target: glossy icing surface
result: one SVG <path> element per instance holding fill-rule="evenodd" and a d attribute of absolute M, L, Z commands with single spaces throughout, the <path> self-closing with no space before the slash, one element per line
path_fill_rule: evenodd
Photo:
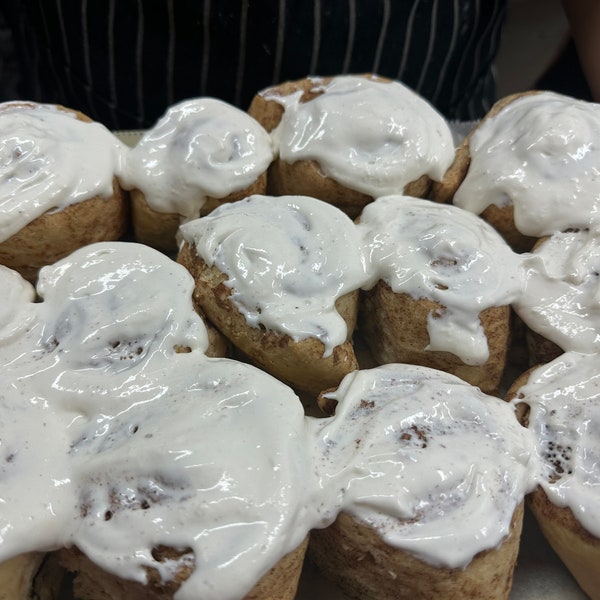
<path fill-rule="evenodd" d="M 556 504 L 570 507 L 589 532 L 600 537 L 594 490 L 597 485 L 598 356 L 569 352 L 535 374 L 521 391 L 532 410 L 529 432 L 517 424 L 511 407 L 484 395 L 455 378 L 418 367 L 393 365 L 349 375 L 331 396 L 339 402 L 334 418 L 306 418 L 296 395 L 283 384 L 240 362 L 206 358 L 207 333 L 191 306 L 192 281 L 182 269 L 150 249 L 119 243 L 94 245 L 42 271 L 36 303 L 34 289 L 13 272 L 0 266 L 0 311 L 0 505 L 0 561 L 25 551 L 74 544 L 111 573 L 142 581 L 149 566 L 167 581 L 183 563 L 195 569 L 176 597 L 239 598 L 284 554 L 297 546 L 312 527 L 326 526 L 341 509 L 379 530 L 386 541 L 437 565 L 463 568 L 478 551 L 497 546 L 503 540 L 515 505 L 539 481 Z M 445 328 L 431 330 L 432 349 L 454 349 L 467 363 L 485 357 L 475 312 L 488 305 L 513 302 L 526 322 L 569 350 L 595 351 L 598 259 L 594 201 L 580 200 L 587 229 L 558 234 L 521 261 L 486 227 L 456 207 L 443 207 L 404 197 L 405 206 L 384 197 L 367 208 L 358 227 L 332 207 L 304 198 L 284 198 L 262 204 L 255 198 L 216 211 L 213 218 L 183 226 L 183 236 L 206 244 L 205 256 L 235 280 L 236 301 L 248 319 L 298 336 L 315 335 L 330 349 L 348 334 L 334 308 L 336 297 L 382 278 L 410 295 L 429 295 L 449 308 Z M 572 135 L 558 129 L 540 137 L 545 160 L 555 147 L 580 166 L 594 153 L 594 145 L 571 146 Z M 151 551 L 159 544 L 171 545 L 184 553 L 180 562 L 159 563 Z M 580 208 L 565 207 L 578 221 Z M 577 183 L 581 199 L 589 192 Z"/>
<path fill-rule="evenodd" d="M 34 317 L 32 303 L 35 297 L 35 291 L 32 285 L 21 277 L 18 273 L 0 264 L 0 288 L 3 294 L 3 301 L 0 305 L 0 346 L 7 343 L 22 330 L 28 327 L 29 323 Z"/>
<path fill-rule="evenodd" d="M 209 215 L 182 225 L 180 230 L 184 240 L 195 247 L 198 256 L 227 275 L 226 283 L 232 290 L 232 301 L 253 327 L 261 325 L 297 340 L 313 336 L 323 341 L 328 351 L 347 340 L 346 325 L 335 309 L 335 299 L 348 292 L 373 286 L 381 278 L 396 292 L 405 292 L 417 299 L 423 297 L 439 302 L 441 309 L 431 313 L 428 322 L 430 341 L 428 349 L 453 352 L 468 364 L 483 364 L 488 358 L 487 340 L 478 318 L 479 313 L 488 307 L 509 305 L 520 293 L 524 282 L 520 259 L 493 229 L 476 216 L 460 209 L 406 196 L 395 195 L 381 198 L 366 206 L 357 226 L 334 206 L 311 198 L 295 196 L 276 197 L 257 196 L 221 207 Z"/>
<path fill-rule="evenodd" d="M 600 458 L 599 432 L 600 428 L 600 356 L 596 354 L 582 354 L 575 352 L 567 352 L 550 363 L 534 370 L 525 385 L 518 390 L 519 396 L 513 403 L 524 403 L 530 407 L 529 427 L 534 434 L 540 467 L 538 479 L 551 502 L 559 506 L 567 506 L 586 530 L 596 537 L 600 537 L 600 510 L 597 491 L 600 480 L 598 465 Z"/>
<path fill-rule="evenodd" d="M 517 313 L 530 328 L 558 345 L 565 351 L 596 352 L 600 351 L 600 289 L 599 284 L 600 260 L 600 230 L 579 230 L 556 234 L 546 239 L 536 247 L 532 256 L 524 259 L 527 275 L 524 291 L 515 301 L 514 306 Z"/>
<path fill-rule="evenodd" d="M 10 291 L 6 317 L 23 324 L 0 338 L 0 376 L 5 384 L 0 399 L 1 474 L 0 479 L 0 562 L 23 552 L 75 545 L 102 568 L 121 577 L 145 582 L 147 568 L 155 569 L 166 582 L 185 564 L 193 570 L 175 598 L 241 598 L 282 556 L 297 547 L 312 528 L 327 526 L 344 509 L 377 526 L 391 543 L 407 548 L 433 564 L 466 564 L 480 548 L 496 546 L 506 532 L 506 519 L 527 488 L 527 438 L 509 406 L 450 376 L 419 367 L 395 366 L 349 375 L 335 395 L 340 404 L 335 416 L 323 419 L 305 416 L 301 402 L 289 387 L 245 363 L 205 357 L 206 330 L 191 305 L 192 280 L 185 270 L 168 258 L 144 246 L 117 242 L 94 244 L 42 270 L 37 289 L 42 301 L 34 302 L 32 287 L 4 268 L 0 275 Z M 430 544 L 429 518 L 449 532 L 458 513 L 472 505 L 481 489 L 489 485 L 493 491 L 482 505 L 482 516 L 495 524 L 487 535 L 460 532 L 460 559 L 451 544 Z M 397 535 L 418 505 L 422 507 L 424 534 Z M 160 563 L 152 551 L 161 544 L 180 550 L 181 558 Z M 479 469 L 472 473 L 465 460 L 476 443 Z M 501 486 L 491 485 L 500 473 Z"/>
<path fill-rule="evenodd" d="M 0 399 L 2 452 L 0 560 L 33 549 L 48 549 L 75 544 L 100 566 L 123 577 L 144 581 L 147 567 L 157 569 L 165 581 L 182 565 L 173 561 L 162 564 L 155 559 L 152 550 L 161 544 L 184 550 L 184 564 L 194 556 L 198 566 L 176 596 L 180 598 L 239 598 L 284 554 L 294 549 L 323 517 L 311 508 L 308 464 L 301 460 L 306 445 L 303 407 L 292 391 L 275 379 L 247 365 L 231 361 L 205 358 L 206 330 L 191 305 L 192 280 L 184 268 L 156 252 L 135 244 L 96 244 L 42 271 L 38 290 L 44 301 L 30 305 L 36 314 L 25 329 L 0 345 L 0 374 L 5 385 Z M 16 284 L 12 307 L 17 312 L 24 295 Z"/>

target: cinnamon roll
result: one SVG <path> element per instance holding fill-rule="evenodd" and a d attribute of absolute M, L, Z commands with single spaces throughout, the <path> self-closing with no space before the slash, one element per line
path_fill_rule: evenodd
<path fill-rule="evenodd" d="M 245 200 L 221 206 L 209 215 L 182 225 L 180 231 L 184 241 L 178 259 L 192 274 L 196 282 L 194 297 L 209 319 L 242 352 L 258 365 L 297 389 L 315 394 L 338 383 L 343 376 L 358 367 L 351 340 L 358 310 L 359 289 L 366 278 L 361 242 L 353 222 L 336 207 L 312 198 L 299 196 L 253 196 Z"/>
<path fill-rule="evenodd" d="M 600 452 L 598 445 L 598 429 L 600 425 L 600 405 L 598 398 L 600 355 L 566 352 L 548 364 L 533 369 L 523 375 L 513 384 L 507 396 L 517 408 L 524 411 L 524 420 L 534 437 L 539 464 L 539 472 L 536 476 L 538 485 L 530 497 L 529 504 L 546 538 L 585 592 L 591 598 L 599 598 L 600 574 L 597 567 L 600 560 L 600 521 L 598 491 L 599 476 L 598 463 Z"/>
<path fill-rule="evenodd" d="M 206 357 L 207 335 L 190 299 L 194 283 L 186 270 L 162 254 L 143 245 L 120 243 L 91 244 L 41 271 L 37 289 L 41 301 L 34 302 L 28 286 L 6 270 L 1 271 L 13 290 L 9 315 L 31 315 L 25 327 L 8 328 L 0 343 L 0 376 L 7 384 L 0 399 L 0 496 L 3 508 L 0 514 L 0 565 L 43 550 L 56 550 L 61 566 L 74 572 L 75 597 L 156 598 L 253 598 L 264 597 L 293 598 L 309 531 L 325 519 L 315 498 L 318 488 L 305 455 L 307 443 L 303 406 L 291 389 L 265 373 L 241 362 Z"/>
<path fill-rule="evenodd" d="M 404 362 L 437 368 L 454 374 L 490 393 L 498 389 L 505 370 L 510 338 L 510 305 L 520 294 L 524 280 L 519 258 L 493 228 L 473 214 L 455 207 L 404 196 L 387 196 L 376 200 L 364 209 L 359 225 L 368 256 L 372 280 L 364 291 L 359 316 L 359 328 L 377 364 Z"/>
<path fill-rule="evenodd" d="M 533 486 L 530 464 L 534 458 L 533 444 L 527 430 L 520 425 L 510 404 L 487 395 L 456 377 L 424 367 L 392 364 L 347 375 L 338 388 L 320 396 L 325 407 L 334 406 L 335 416 L 316 422 L 318 471 L 325 491 L 335 491 L 341 510 L 333 526 L 313 531 L 308 551 L 319 568 L 352 598 L 396 598 L 469 597 L 508 598 L 519 545 L 524 496 Z"/>
<path fill-rule="evenodd" d="M 270 137 L 260 124 L 246 113 L 222 101 L 211 98 L 197 98 L 182 102 L 170 108 L 154 127 L 147 131 L 128 156 L 123 182 L 132 192 L 133 224 L 136 240 L 168 252 L 177 252 L 176 232 L 181 221 L 192 219 L 209 212 L 221 203 L 234 201 L 255 193 L 265 193 L 267 170 L 274 157 Z"/>
<path fill-rule="evenodd" d="M 526 282 L 523 293 L 514 302 L 515 310 L 527 327 L 528 344 L 531 364 L 541 364 L 549 362 L 565 351 L 574 351 L 589 353 L 600 351 L 600 337 L 598 333 L 600 325 L 599 291 L 600 253 L 600 230 L 588 228 L 557 233 L 541 240 L 534 246 L 531 256 L 525 258 Z"/>
<path fill-rule="evenodd" d="M 29 280 L 35 280 L 40 267 L 54 262 L 80 247 L 97 241 L 118 239 L 124 234 L 128 219 L 128 205 L 126 197 L 118 182 L 126 150 L 116 137 L 102 125 L 73 110 L 59 106 L 26 102 L 8 102 L 0 105 L 0 263 L 18 271 Z"/>
<path fill-rule="evenodd" d="M 447 173 L 442 185 L 434 189 L 434 198 L 444 201 L 451 200 L 456 205 L 481 215 L 498 229 L 516 251 L 528 251 L 536 239 L 566 229 L 587 227 L 591 218 L 597 221 L 600 180 L 597 176 L 599 146 L 597 141 L 600 130 L 600 105 L 549 92 L 533 92 L 502 98 L 468 137 L 458 151 L 454 165 Z"/>
<path fill-rule="evenodd" d="M 441 180 L 454 157 L 454 144 L 448 124 L 426 101 L 401 83 L 369 75 L 355 76 L 317 77 L 286 83 L 263 90 L 256 95 L 248 111 L 272 132 L 278 154 L 269 173 L 268 193 L 275 195 L 297 194 L 316 197 L 336 205 L 353 218 L 373 199 L 386 194 L 428 195 L 432 180 Z"/>

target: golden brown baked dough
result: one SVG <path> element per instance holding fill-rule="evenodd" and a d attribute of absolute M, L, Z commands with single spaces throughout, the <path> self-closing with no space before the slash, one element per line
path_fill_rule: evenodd
<path fill-rule="evenodd" d="M 165 213 L 157 211 L 149 206 L 143 193 L 138 188 L 130 191 L 131 198 L 133 230 L 136 241 L 150 246 L 167 253 L 173 254 L 177 253 L 177 245 L 176 236 L 182 217 L 176 213 Z M 240 200 L 250 195 L 265 193 L 267 186 L 267 172 L 259 176 L 253 184 L 230 194 L 222 198 L 207 197 L 198 216 L 204 216 L 221 204 Z"/>
<path fill-rule="evenodd" d="M 330 356 L 324 357 L 324 346 L 321 341 L 313 338 L 295 341 L 289 336 L 249 326 L 244 317 L 230 300 L 231 290 L 224 283 L 228 277 L 216 267 L 209 267 L 187 242 L 182 245 L 177 260 L 189 270 L 195 280 L 194 303 L 201 308 L 208 318 L 243 354 L 260 367 L 295 388 L 313 394 L 337 385 L 346 374 L 358 368 L 357 360 L 350 340 L 356 321 L 358 309 L 358 291 L 342 296 L 336 303 L 336 308 L 348 325 L 349 340 L 334 349 Z"/>
<path fill-rule="evenodd" d="M 73 586 L 74 596 L 79 600 L 172 600 L 175 593 L 191 573 L 193 566 L 188 562 L 183 562 L 172 581 L 162 582 L 156 570 L 148 569 L 148 580 L 147 584 L 122 579 L 108 573 L 92 562 L 76 548 L 71 548 L 60 551 L 60 560 L 64 567 L 74 574 Z M 298 548 L 286 555 L 267 573 L 260 580 L 243 600 L 292 600 L 295 596 L 308 542 L 307 537 Z M 153 554 L 157 560 L 176 560 L 185 554 L 166 547 L 156 548 Z"/>
<path fill-rule="evenodd" d="M 511 522 L 511 532 L 498 548 L 479 553 L 465 569 L 436 568 L 406 552 L 389 546 L 383 542 L 374 529 L 360 523 L 345 513 L 341 513 L 331 526 L 311 533 L 308 555 L 325 575 L 336 583 L 350 598 L 381 600 L 427 598 L 449 599 L 470 598 L 506 599 L 509 595 L 519 547 L 523 516 L 523 502 L 516 509 Z"/>
<path fill-rule="evenodd" d="M 166 253 L 176 253 L 177 249 L 176 235 L 180 224 L 180 215 L 176 213 L 161 213 L 152 209 L 146 202 L 144 194 L 140 190 L 134 189 L 130 191 L 131 203 L 131 214 L 134 237 L 137 242 L 147 245 Z"/>
<path fill-rule="evenodd" d="M 425 298 L 416 299 L 405 293 L 395 293 L 385 281 L 380 281 L 370 290 L 363 293 L 359 317 L 359 329 L 371 351 L 372 356 L 377 364 L 400 363 L 414 364 L 435 368 L 455 375 L 489 393 L 495 393 L 498 389 L 505 369 L 510 338 L 510 306 L 505 306 L 488 308 L 481 312 L 479 317 L 488 341 L 489 359 L 482 365 L 467 365 L 457 356 L 449 352 L 425 350 L 430 341 L 427 326 L 429 314 L 444 308 L 436 302 Z"/>
<path fill-rule="evenodd" d="M 466 177 L 470 164 L 470 141 L 475 131 L 488 119 L 498 114 L 509 104 L 519 98 L 540 92 L 531 91 L 507 96 L 498 100 L 480 122 L 465 138 L 456 150 L 454 163 L 448 168 L 442 182 L 432 182 L 431 197 L 435 201 L 448 203 L 452 201 L 455 193 Z M 522 234 L 516 228 L 514 222 L 514 212 L 512 203 L 508 203 L 502 207 L 491 205 L 481 213 L 481 217 L 493 226 L 516 252 L 524 252 L 530 250 L 536 239 Z"/>
<path fill-rule="evenodd" d="M 60 589 L 64 573 L 57 564 L 54 555 L 40 552 L 31 552 L 20 555 L 0 564 L 0 600 L 59 600 Z"/>
<path fill-rule="evenodd" d="M 567 507 L 558 507 L 550 501 L 542 488 L 538 487 L 528 498 L 528 506 L 532 511 L 546 539 L 577 581 L 579 585 L 589 597 L 595 600 L 600 598 L 600 544 L 600 540 L 585 530 L 575 518 L 571 510 Z"/>
<path fill-rule="evenodd" d="M 349 188 L 324 174 L 318 162 L 300 160 L 290 164 L 277 158 L 269 168 L 267 193 L 274 196 L 285 195 L 303 195 L 321 199 L 338 207 L 352 218 L 357 217 L 365 205 L 375 199 L 371 196 Z M 266 89 L 256 94 L 251 103 L 248 111 L 267 131 L 271 131 L 279 124 L 284 112 L 283 106 L 272 97 L 284 97 L 302 90 L 301 102 L 308 102 L 322 94 L 319 87 L 330 82 L 333 77 L 324 77 L 319 79 L 306 78 L 294 81 L 289 81 Z M 416 197 L 426 197 L 431 187 L 431 179 L 425 175 L 405 187 L 403 194 Z M 387 84 L 391 80 L 371 74 L 362 74 L 361 76 Z"/>
<path fill-rule="evenodd" d="M 29 281 L 35 281 L 39 270 L 42 266 L 54 263 L 78 248 L 91 243 L 107 240 L 116 240 L 122 237 L 126 230 L 129 218 L 129 199 L 115 176 L 113 180 L 113 194 L 107 198 L 96 196 L 68 206 L 62 210 L 46 212 L 0 244 L 0 263 L 17 271 Z M 56 109 L 75 114 L 78 120 L 92 122 L 90 118 L 78 111 L 58 105 Z M 23 102 L 16 105 L 24 108 L 35 107 L 34 103 Z"/>
<path fill-rule="evenodd" d="M 32 282 L 36 280 L 39 270 L 43 266 L 54 263 L 79 248 L 95 242 L 120 239 L 125 232 L 128 220 L 128 204 L 125 193 L 115 181 L 113 195 L 109 198 L 94 197 L 79 203 L 70 205 L 59 211 L 46 213 L 34 220 L 18 232 L 0 244 L 0 263 L 17 271 L 25 278 Z"/>

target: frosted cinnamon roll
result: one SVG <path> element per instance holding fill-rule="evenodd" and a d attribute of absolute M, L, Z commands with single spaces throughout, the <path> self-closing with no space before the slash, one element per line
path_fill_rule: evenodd
<path fill-rule="evenodd" d="M 583 589 L 592 598 L 597 598 L 600 587 L 600 573 L 597 568 L 600 558 L 599 460 L 600 454 L 598 430 L 600 426 L 600 403 L 598 397 L 598 388 L 600 384 L 600 355 L 567 352 L 546 365 L 533 369 L 519 378 L 509 391 L 508 397 L 519 408 L 527 408 L 525 420 L 534 437 L 541 468 L 537 478 L 539 485 L 531 496 L 529 504 L 545 536 Z"/>
<path fill-rule="evenodd" d="M 456 205 L 479 214 L 499 229 L 517 251 L 530 250 L 536 238 L 571 228 L 583 228 L 597 221 L 600 181 L 597 175 L 599 155 L 600 105 L 549 92 L 514 95 L 500 100 L 464 143 L 463 148 L 458 151 L 455 164 L 447 174 L 445 184 L 436 190 L 435 197 L 440 200 L 452 199 Z"/>
<path fill-rule="evenodd" d="M 600 269 L 600 231 L 586 229 L 555 234 L 539 241 L 533 249 L 533 253 L 525 262 L 527 276 L 523 293 L 514 302 L 514 309 L 528 328 L 529 347 L 532 364 L 546 363 L 555 358 L 564 351 L 576 351 L 586 353 L 594 353 L 600 351 L 600 295 L 598 281 Z"/>
<path fill-rule="evenodd" d="M 42 270 L 38 284 L 39 302 L 29 302 L 35 316 L 19 335 L 5 336 L 0 344 L 0 378 L 8 383 L 0 399 L 1 529 L 0 564 L 39 550 L 58 550 L 61 564 L 74 572 L 75 598 L 149 598 L 293 598 L 309 531 L 325 519 L 314 497 L 317 489 L 306 454 L 307 442 L 303 406 L 291 389 L 263 372 L 243 363 L 206 357 L 207 335 L 191 301 L 193 281 L 184 268 L 155 250 L 136 244 L 115 243 L 91 245 Z M 22 298 L 28 288 L 15 282 L 13 298 Z"/>
<path fill-rule="evenodd" d="M 523 274 L 519 258 L 493 228 L 473 214 L 455 207 L 404 196 L 387 196 L 379 199 L 364 208 L 359 225 L 369 259 L 368 264 L 372 279 L 365 288 L 359 318 L 360 330 L 378 364 L 404 362 L 437 368 L 454 374 L 489 393 L 498 389 L 505 368 L 510 337 L 510 304 L 518 297 L 523 285 Z"/>
<path fill-rule="evenodd" d="M 272 134 L 278 155 L 269 173 L 268 192 L 275 195 L 296 194 L 316 197 L 338 206 L 352 217 L 357 216 L 365 205 L 377 197 L 393 193 L 420 196 L 427 195 L 432 180 L 441 180 L 454 157 L 454 144 L 448 124 L 426 101 L 401 83 L 372 76 L 347 76 L 326 78 L 309 78 L 262 90 L 254 99 L 249 110 Z"/>
<path fill-rule="evenodd" d="M 325 406 L 334 405 L 335 416 L 314 423 L 317 433 L 316 466 L 325 490 L 337 495 L 342 510 L 333 526 L 312 532 L 309 551 L 316 564 L 352 598 L 396 598 L 469 597 L 508 598 L 520 539 L 524 495 L 533 487 L 530 464 L 534 448 L 529 432 L 519 424 L 512 407 L 453 376 L 424 367 L 392 364 L 347 375 L 337 390 L 320 396 Z"/>
<path fill-rule="evenodd" d="M 168 385 L 168 391 L 154 402 L 146 392 L 131 397 L 144 403 L 136 407 L 132 402 L 125 412 L 116 403 L 112 411 L 103 406 L 104 417 L 80 429 L 72 450 L 79 517 L 71 539 L 72 549 L 61 552 L 62 563 L 75 573 L 75 595 L 79 598 L 94 598 L 99 589 L 111 598 L 227 598 L 294 597 L 310 527 L 320 524 L 320 517 L 311 507 L 309 463 L 304 458 L 307 440 L 304 435 L 302 406 L 291 390 L 261 371 L 239 362 L 216 360 L 194 371 L 180 361 L 170 366 L 161 386 Z M 267 585 L 264 595 L 254 595 L 255 586 Z"/>
<path fill-rule="evenodd" d="M 29 280 L 34 280 L 40 267 L 52 263 L 85 244 L 121 238 L 127 224 L 127 201 L 117 179 L 122 167 L 126 147 L 102 125 L 73 110 L 59 106 L 26 102 L 9 102 L 0 105 L 0 263 L 18 271 Z"/>
<path fill-rule="evenodd" d="M 169 252 L 177 252 L 176 234 L 180 221 L 192 219 L 207 213 L 221 203 L 238 200 L 254 193 L 264 193 L 266 189 L 266 172 L 274 157 L 270 137 L 260 124 L 246 113 L 222 101 L 210 97 L 186 100 L 170 108 L 154 127 L 147 132 L 129 154 L 123 181 L 128 188 L 132 188 L 133 223 L 136 240 Z"/>
<path fill-rule="evenodd" d="M 182 225 L 180 231 L 184 241 L 178 259 L 192 274 L 196 282 L 194 297 L 207 316 L 234 345 L 261 367 L 300 390 L 315 393 L 337 384 L 345 374 L 358 367 L 351 340 L 358 309 L 358 291 L 367 277 L 360 238 L 352 221 L 336 207 L 312 198 L 299 196 L 253 196 L 245 200 L 221 206 L 209 215 Z"/>

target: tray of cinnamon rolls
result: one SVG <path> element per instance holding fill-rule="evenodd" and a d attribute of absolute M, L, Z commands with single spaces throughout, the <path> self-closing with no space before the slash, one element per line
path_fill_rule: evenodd
<path fill-rule="evenodd" d="M 292 80 L 258 92 L 246 112 L 213 98 L 192 98 L 170 107 L 152 129 L 142 132 L 112 132 L 72 108 L 21 101 L 0 106 L 0 600 L 199 599 L 207 600 L 459 598 L 600 598 L 600 159 L 600 106 L 541 90 L 504 98 L 462 138 L 425 100 L 400 83 L 370 74 Z"/>

